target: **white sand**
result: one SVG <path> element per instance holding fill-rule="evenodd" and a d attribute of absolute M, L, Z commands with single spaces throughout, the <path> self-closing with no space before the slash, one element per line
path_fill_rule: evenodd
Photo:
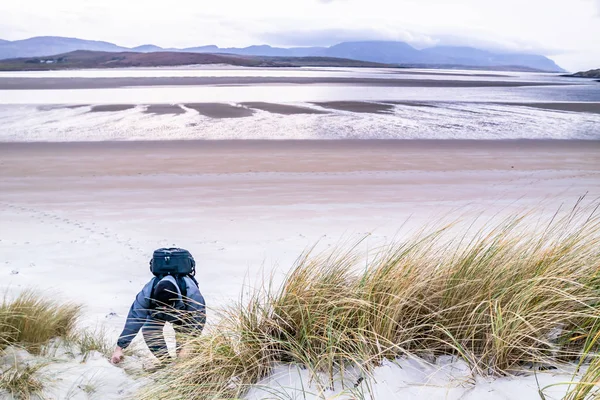
<path fill-rule="evenodd" d="M 148 379 L 143 376 L 143 368 L 138 367 L 144 362 L 136 357 L 132 357 L 120 368 L 115 367 L 101 354 L 95 351 L 85 355 L 81 354 L 76 348 L 54 341 L 43 355 L 33 355 L 24 350 L 15 348 L 8 348 L 0 358 L 0 364 L 3 370 L 12 372 L 15 368 L 22 371 L 28 367 L 42 366 L 33 376 L 45 385 L 42 392 L 46 399 L 67 399 L 71 400 L 104 399 L 108 400 L 130 398 L 145 385 L 149 383 Z M 13 399 L 9 394 L 0 390 L 0 399 Z"/>
<path fill-rule="evenodd" d="M 190 249 L 197 260 L 199 285 L 209 305 L 208 321 L 215 319 L 213 309 L 238 299 L 244 284 L 262 284 L 264 272 L 287 271 L 303 250 L 319 241 L 321 249 L 371 232 L 365 246 L 372 247 L 444 217 L 471 219 L 480 212 L 482 221 L 537 206 L 540 215 L 550 215 L 563 203 L 570 206 L 587 191 L 589 200 L 600 196 L 600 146 L 595 142 L 454 143 L 450 145 L 436 142 L 383 144 L 370 142 L 306 143 L 285 142 L 276 144 L 229 143 L 211 144 L 177 142 L 162 146 L 157 144 L 0 145 L 0 291 L 12 294 L 30 288 L 85 304 L 84 326 L 105 326 L 116 340 L 134 296 L 151 277 L 147 262 L 154 248 L 175 245 Z M 531 376 L 461 383 L 464 372 L 448 372 L 450 377 L 429 379 L 436 367 L 424 367 L 416 372 L 387 365 L 377 371 L 376 398 L 470 398 L 539 398 Z M 121 370 L 96 357 L 85 366 L 115 371 L 108 374 L 121 383 Z M 542 373 L 543 384 L 568 380 L 566 374 Z M 113 390 L 97 398 L 119 398 Z M 69 375 L 71 380 L 61 388 L 74 384 L 76 375 Z M 289 373 L 282 378 L 300 382 Z"/>
<path fill-rule="evenodd" d="M 477 377 L 472 374 L 468 366 L 464 361 L 442 356 L 433 365 L 416 358 L 403 358 L 394 362 L 386 361 L 374 371 L 373 379 L 359 381 L 359 376 L 347 371 L 344 380 L 338 373 L 332 389 L 324 376 L 322 382 L 315 382 L 307 370 L 283 366 L 277 367 L 271 376 L 260 383 L 248 393 L 247 398 L 254 400 L 269 398 L 299 398 L 314 400 L 321 399 L 355 399 L 359 398 L 390 399 L 467 399 L 472 400 L 485 399 L 494 400 L 517 399 L 540 399 L 538 390 L 542 389 L 547 399 L 560 399 L 568 392 L 568 383 L 574 379 L 573 368 L 532 373 L 517 377 Z M 566 384 L 550 387 L 546 387 L 559 382 Z"/>

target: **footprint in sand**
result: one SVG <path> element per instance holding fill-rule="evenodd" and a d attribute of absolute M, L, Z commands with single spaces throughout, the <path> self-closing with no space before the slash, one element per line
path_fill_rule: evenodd
<path fill-rule="evenodd" d="M 66 225 L 73 225 L 77 228 L 91 233 L 100 235 L 107 239 L 113 238 L 116 243 L 125 246 L 131 245 L 132 239 L 121 238 L 120 236 L 110 231 L 110 229 L 105 228 L 101 233 L 94 221 L 89 224 L 76 220 L 73 220 L 56 214 L 45 211 L 40 211 L 33 208 L 21 207 L 14 205 L 5 203 L 4 206 L 8 208 L 18 209 L 31 214 L 34 214 L 30 216 L 39 222 L 37 223 L 46 224 L 50 220 L 54 220 L 56 222 L 61 222 Z M 72 240 L 71 243 L 76 243 L 80 240 L 83 242 L 87 242 L 90 237 L 82 237 L 76 240 Z M 135 250 L 141 254 L 146 252 L 142 249 L 129 246 L 130 249 Z M 55 228 L 60 229 L 65 228 L 56 223 L 55 223 L 51 225 Z M 13 246 L 19 243 L 13 242 Z M 24 244 L 30 244 L 28 241 Z M 93 226 L 94 228 L 90 227 L 89 225 Z"/>

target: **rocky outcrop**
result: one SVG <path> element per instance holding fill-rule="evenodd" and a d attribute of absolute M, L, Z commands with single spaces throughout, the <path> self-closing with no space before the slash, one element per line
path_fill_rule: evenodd
<path fill-rule="evenodd" d="M 587 78 L 598 79 L 600 78 L 600 69 L 596 69 L 592 70 L 579 72 L 576 73 L 571 75 L 566 75 L 569 77 Z"/>

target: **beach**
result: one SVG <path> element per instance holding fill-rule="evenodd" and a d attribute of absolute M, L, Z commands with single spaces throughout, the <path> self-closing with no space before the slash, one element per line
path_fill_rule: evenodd
<path fill-rule="evenodd" d="M 408 228 L 420 228 L 446 218 L 471 220 L 479 213 L 489 218 L 537 208 L 550 215 L 562 205 L 571 207 L 581 194 L 591 199 L 600 196 L 600 142 L 576 141 L 173 141 L 167 142 L 39 143 L 5 143 L 0 146 L 0 202 L 2 206 L 1 251 L 5 256 L 3 289 L 18 290 L 26 286 L 41 287 L 86 304 L 90 321 L 104 321 L 112 311 L 118 316 L 108 322 L 116 329 L 123 323 L 131 299 L 149 277 L 147 263 L 153 248 L 175 245 L 188 248 L 197 256 L 200 283 L 211 306 L 223 305 L 236 298 L 246 279 L 254 280 L 262 271 L 287 271 L 303 250 L 317 243 L 329 246 L 348 238 L 371 234 L 372 245 L 390 240 Z"/>
<path fill-rule="evenodd" d="M 514 214 L 532 211 L 545 224 L 558 209 L 570 209 L 581 195 L 593 200 L 600 196 L 600 143 L 587 141 L 180 141 L 146 142 L 4 143 L 0 144 L 0 252 L 3 256 L 1 291 L 10 295 L 29 289 L 53 298 L 84 304 L 83 326 L 106 329 L 112 341 L 117 339 L 134 296 L 151 277 L 147 262 L 156 247 L 180 246 L 189 249 L 196 258 L 200 288 L 207 301 L 209 326 L 218 320 L 218 310 L 237 301 L 242 292 L 282 279 L 302 253 L 316 245 L 315 254 L 362 240 L 360 251 L 372 251 L 383 244 L 406 239 L 423 229 L 439 227 L 447 223 L 481 226 Z M 397 392 L 415 399 L 427 394 L 437 396 L 449 390 L 458 396 L 466 393 L 461 383 L 467 366 L 451 360 L 430 367 L 415 359 L 377 369 L 379 398 L 395 398 Z M 471 393 L 474 399 L 483 393 L 498 397 L 515 395 L 534 396 L 538 387 L 532 376 L 511 380 L 507 378 L 481 378 Z M 117 399 L 141 384 L 97 356 L 85 365 L 87 375 L 99 370 L 108 386 L 103 396 Z M 286 385 L 299 391 L 303 380 L 282 366 L 265 385 Z M 571 371 L 560 370 L 537 374 L 544 385 L 569 379 Z M 66 366 L 58 369 L 68 382 L 81 378 Z M 250 398 L 262 398 L 265 393 L 258 389 L 251 391 Z M 563 393 L 567 388 L 558 386 L 549 393 Z M 125 366 L 138 368 L 134 357 Z"/>
<path fill-rule="evenodd" d="M 389 243 L 399 243 L 437 228 L 452 226 L 457 237 L 473 235 L 515 215 L 531 214 L 530 228 L 538 233 L 558 213 L 562 216 L 578 203 L 590 205 L 600 197 L 600 98 L 594 84 L 573 84 L 565 78 L 548 75 L 376 70 L 326 71 L 214 69 L 184 70 L 65 71 L 0 77 L 0 271 L 0 290 L 10 297 L 31 289 L 48 298 L 83 304 L 82 328 L 104 330 L 111 346 L 115 344 L 135 295 L 152 278 L 148 263 L 154 249 L 162 247 L 184 247 L 196 258 L 198 283 L 207 302 L 208 332 L 218 323 L 222 311 L 256 289 L 282 282 L 304 252 L 316 255 L 350 247 L 368 259 Z M 520 377 L 474 376 L 462 359 L 444 356 L 430 363 L 409 356 L 375 368 L 375 399 L 487 396 L 492 399 L 538 396 L 537 377 L 544 386 L 571 379 L 575 370 L 570 366 Z M 126 371 L 144 369 L 150 355 L 128 355 L 124 368 L 112 366 L 99 352 L 83 364 L 87 375 L 102 371 L 103 398 L 120 399 L 146 383 Z M 308 376 L 278 364 L 263 384 L 272 389 L 283 385 L 299 391 L 311 384 Z M 83 376 L 71 361 L 51 367 L 66 379 L 56 390 L 59 398 Z M 250 389 L 248 398 L 264 398 L 259 386 Z M 560 386 L 544 393 L 565 393 L 567 387 Z M 146 349 L 139 337 L 133 347 Z"/>

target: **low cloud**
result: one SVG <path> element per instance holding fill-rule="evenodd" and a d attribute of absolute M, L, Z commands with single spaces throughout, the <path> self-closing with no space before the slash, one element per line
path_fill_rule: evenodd
<path fill-rule="evenodd" d="M 462 46 L 473 47 L 490 51 L 514 53 L 526 53 L 546 55 L 547 56 L 564 53 L 564 49 L 555 48 L 543 45 L 532 41 L 514 40 L 489 36 L 485 37 L 481 35 L 466 36 L 458 35 L 448 35 L 442 34 L 435 37 L 436 45 L 443 46 Z"/>
<path fill-rule="evenodd" d="M 408 30 L 381 27 L 381 29 L 338 29 L 274 31 L 260 35 L 260 39 L 265 42 L 284 47 L 302 47 L 319 46 L 328 47 L 342 42 L 351 41 L 381 40 L 390 41 L 400 41 L 405 42 L 418 49 L 436 46 L 465 46 L 501 52 L 531 53 L 547 55 L 564 53 L 561 49 L 551 48 L 532 42 L 499 38 L 474 33 L 462 35 L 444 34 L 426 34 Z"/>
<path fill-rule="evenodd" d="M 426 47 L 435 45 L 437 41 L 426 35 L 420 34 L 405 30 L 392 30 L 359 29 L 355 30 L 349 29 L 323 29 L 321 30 L 298 30 L 274 31 L 261 34 L 260 38 L 266 42 L 281 46 L 289 47 L 326 46 L 330 46 L 347 41 L 381 40 L 398 41 L 403 41 L 419 47 Z"/>

